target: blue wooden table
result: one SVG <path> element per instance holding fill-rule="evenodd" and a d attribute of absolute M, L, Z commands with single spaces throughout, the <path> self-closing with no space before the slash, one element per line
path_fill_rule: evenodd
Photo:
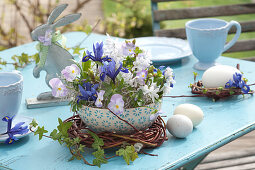
<path fill-rule="evenodd" d="M 168 134 L 169 139 L 159 148 L 151 150 L 146 150 L 146 152 L 159 155 L 157 157 L 140 154 L 138 159 L 128 166 L 123 159 L 118 157 L 109 160 L 109 163 L 102 165 L 101 169 L 168 169 L 166 168 L 174 169 L 190 163 L 188 167 L 191 167 L 201 160 L 205 155 L 231 141 L 255 129 L 255 98 L 249 95 L 244 97 L 240 96 L 231 97 L 227 99 L 215 102 L 207 98 L 168 98 L 164 99 L 162 108 L 166 113 L 168 118 L 172 115 L 175 107 L 182 103 L 191 103 L 200 106 L 204 112 L 204 121 L 185 139 L 177 139 Z M 39 141 L 37 136 L 30 135 L 11 145 L 0 144 L 0 169 L 31 170 L 37 169 L 44 170 L 59 169 L 63 170 L 68 169 L 100 169 L 97 167 L 93 167 L 86 165 L 81 161 L 75 160 L 68 162 L 68 160 L 71 156 L 67 148 L 60 145 L 56 142 L 46 138 Z M 27 109 L 25 105 L 25 98 L 34 98 L 41 92 L 49 90 L 44 81 L 44 73 L 39 79 L 35 79 L 32 74 L 34 63 L 21 70 L 24 77 L 24 89 L 22 102 L 19 114 L 35 118 L 41 126 L 45 126 L 47 130 L 52 131 L 56 126 L 58 116 L 62 119 L 69 118 L 72 114 L 68 106 L 63 106 L 34 109 Z M 171 95 L 190 95 L 189 84 L 193 82 L 193 72 L 196 71 L 192 67 L 196 60 L 194 57 L 189 57 L 174 65 L 170 65 L 174 70 L 176 77 L 176 83 Z M 255 63 L 241 60 L 220 57 L 217 61 L 222 64 L 234 66 L 238 63 L 241 65 L 241 69 L 250 82 L 255 82 Z M 24 52 L 30 54 L 36 53 L 35 47 L 36 43 L 31 43 L 0 52 L 0 57 L 7 59 L 16 54 L 18 55 Z M 74 32 L 66 34 L 68 46 L 74 46 L 86 36 L 84 33 Z M 107 36 L 95 34 L 93 34 L 81 45 L 92 51 L 92 43 L 96 41 L 105 40 Z M 91 150 L 87 148 L 85 157 L 92 162 Z M 4 71 L 11 71 L 13 68 L 5 66 Z M 198 71 L 200 80 L 203 72 Z"/>

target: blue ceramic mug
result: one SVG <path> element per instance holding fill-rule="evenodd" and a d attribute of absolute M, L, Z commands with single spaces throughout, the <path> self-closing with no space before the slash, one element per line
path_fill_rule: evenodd
<path fill-rule="evenodd" d="M 23 87 L 23 78 L 21 74 L 17 72 L 1 72 L 0 75 L 0 134 L 3 133 L 5 133 L 7 129 L 7 123 L 3 121 L 2 120 L 3 117 L 6 116 L 12 117 L 17 115 L 21 102 Z"/>
<path fill-rule="evenodd" d="M 226 22 L 226 21 L 218 19 L 210 19 L 204 18 L 206 19 L 198 19 L 192 20 L 187 22 L 185 26 L 186 28 L 186 33 L 188 41 L 194 56 L 200 61 L 194 65 L 194 68 L 198 70 L 205 70 L 210 67 L 216 65 L 215 61 L 223 52 L 227 50 L 232 46 L 233 46 L 239 37 L 241 32 L 241 27 L 239 23 L 235 21 Z M 233 39 L 227 44 L 225 44 L 226 42 L 227 36 L 229 31 L 232 26 L 236 26 L 236 33 Z"/>

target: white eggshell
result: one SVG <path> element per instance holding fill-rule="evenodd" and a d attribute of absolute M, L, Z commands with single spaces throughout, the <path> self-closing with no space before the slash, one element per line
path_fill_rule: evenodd
<path fill-rule="evenodd" d="M 205 71 L 202 77 L 202 82 L 204 86 L 204 87 L 209 88 L 225 87 L 225 85 L 229 80 L 233 80 L 233 74 L 238 73 L 242 73 L 236 68 L 231 66 L 223 65 L 218 65 L 210 68 Z"/>
<path fill-rule="evenodd" d="M 181 104 L 177 106 L 174 111 L 174 115 L 178 115 L 178 114 L 187 116 L 192 122 L 194 127 L 201 123 L 201 120 L 202 122 L 204 116 L 203 112 L 200 107 L 197 106 L 193 104 Z"/>
<path fill-rule="evenodd" d="M 173 115 L 172 117 L 168 119 L 167 124 L 168 125 L 166 125 L 169 132 L 170 133 L 174 136 L 178 138 L 184 138 L 189 135 L 192 131 L 193 130 L 193 126 L 192 122 L 187 116 L 181 115 Z"/>

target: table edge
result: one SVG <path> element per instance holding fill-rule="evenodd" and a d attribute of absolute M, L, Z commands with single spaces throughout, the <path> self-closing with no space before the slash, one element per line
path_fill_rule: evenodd
<path fill-rule="evenodd" d="M 222 139 L 221 140 L 209 145 L 198 151 L 192 153 L 188 156 L 186 158 L 180 159 L 174 162 L 171 162 L 167 163 L 159 168 L 160 169 L 174 169 L 179 168 L 188 163 L 194 160 L 211 152 L 228 143 L 254 130 L 255 130 L 255 123 L 245 127 L 230 135 Z"/>

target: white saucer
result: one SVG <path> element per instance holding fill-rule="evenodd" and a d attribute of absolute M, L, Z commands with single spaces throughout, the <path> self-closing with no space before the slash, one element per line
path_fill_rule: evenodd
<path fill-rule="evenodd" d="M 157 37 L 143 37 L 139 38 L 136 38 L 136 45 L 137 45 L 143 49 L 146 50 L 150 51 L 152 55 L 151 61 L 154 63 L 173 63 L 178 61 L 184 58 L 188 57 L 192 54 L 191 50 L 187 41 L 182 39 L 177 38 Z"/>
<path fill-rule="evenodd" d="M 33 118 L 20 115 L 16 115 L 18 116 L 14 117 L 12 124 L 12 129 L 17 123 L 22 122 L 26 122 L 21 126 L 28 126 L 29 129 L 29 124 L 32 122 Z M 9 136 L 7 135 L 9 134 L 4 134 L 6 135 L 0 135 L 0 143 L 4 143 Z M 15 137 L 19 139 L 28 135 L 33 131 L 31 131 L 30 130 L 25 134 L 21 134 L 23 135 L 18 134 L 14 135 Z M 32 129 L 34 132 L 37 128 L 38 127 L 33 127 Z"/>

